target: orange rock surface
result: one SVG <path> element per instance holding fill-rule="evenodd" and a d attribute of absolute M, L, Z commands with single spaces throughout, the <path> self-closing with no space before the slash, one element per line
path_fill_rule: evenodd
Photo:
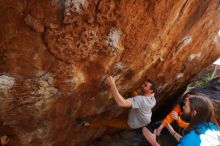
<path fill-rule="evenodd" d="M 158 82 L 160 91 L 157 99 L 158 103 L 155 111 L 167 102 L 172 96 L 181 91 L 198 72 L 216 60 L 220 55 L 220 38 L 218 34 L 220 23 L 220 6 L 218 0 L 184 0 L 180 1 L 174 0 L 162 1 L 158 0 L 60 0 L 0 0 L 0 102 L 0 134 L 5 133 L 12 137 L 9 145 L 18 146 L 73 146 L 90 141 L 103 135 L 109 129 L 103 128 L 98 129 L 90 128 L 82 128 L 75 123 L 75 118 L 79 116 L 92 119 L 111 118 L 123 115 L 124 111 L 117 107 L 104 81 L 107 76 L 114 75 L 120 91 L 124 96 L 129 91 L 137 88 L 147 78 L 152 79 Z"/>

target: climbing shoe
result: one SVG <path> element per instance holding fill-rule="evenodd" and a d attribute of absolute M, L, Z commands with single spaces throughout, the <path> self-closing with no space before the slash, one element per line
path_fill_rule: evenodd
<path fill-rule="evenodd" d="M 79 118 L 77 118 L 76 121 L 77 124 L 81 126 L 89 126 L 89 124 L 86 120 Z"/>

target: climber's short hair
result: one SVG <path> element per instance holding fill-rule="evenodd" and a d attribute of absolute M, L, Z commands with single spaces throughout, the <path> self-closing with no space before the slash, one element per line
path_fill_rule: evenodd
<path fill-rule="evenodd" d="M 155 92 L 155 95 L 158 91 L 158 86 L 157 82 L 153 80 L 147 79 L 146 81 L 150 83 L 151 83 L 151 91 L 152 89 L 154 94 Z"/>

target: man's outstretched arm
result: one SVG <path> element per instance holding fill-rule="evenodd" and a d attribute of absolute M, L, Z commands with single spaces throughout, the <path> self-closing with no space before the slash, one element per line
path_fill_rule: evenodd
<path fill-rule="evenodd" d="M 116 102 L 118 105 L 118 106 L 123 107 L 131 107 L 132 105 L 130 100 L 128 99 L 124 99 L 124 98 L 119 92 L 116 86 L 115 81 L 112 76 L 111 76 L 107 78 L 107 81 L 110 87 L 112 93 Z"/>
<path fill-rule="evenodd" d="M 160 145 L 156 140 L 156 130 L 154 130 L 154 133 L 151 133 L 150 130 L 148 130 L 145 126 L 143 129 L 142 127 L 142 132 L 146 140 L 153 146 L 160 146 Z"/>

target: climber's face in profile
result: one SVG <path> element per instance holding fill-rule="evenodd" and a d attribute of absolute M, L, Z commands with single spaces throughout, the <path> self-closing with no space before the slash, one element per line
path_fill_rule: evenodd
<path fill-rule="evenodd" d="M 183 109 L 183 114 L 185 115 L 189 115 L 191 112 L 190 107 L 190 103 L 189 98 L 191 97 L 187 96 L 189 97 L 186 97 L 184 102 Z"/>
<path fill-rule="evenodd" d="M 183 116 L 186 121 L 190 122 L 190 121 L 193 116 L 191 110 L 190 103 L 190 99 L 189 101 L 190 96 L 188 95 L 189 96 L 185 98 L 183 108 Z"/>
<path fill-rule="evenodd" d="M 151 90 L 152 84 L 150 82 L 146 81 L 142 86 L 143 91 L 146 93 L 151 93 L 149 94 L 153 93 L 153 90 Z"/>

